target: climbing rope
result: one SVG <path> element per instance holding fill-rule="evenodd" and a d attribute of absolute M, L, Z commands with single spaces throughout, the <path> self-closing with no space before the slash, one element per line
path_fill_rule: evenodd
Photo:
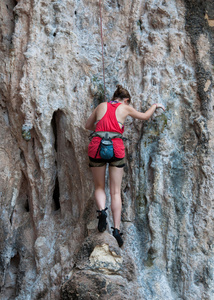
<path fill-rule="evenodd" d="M 103 39 L 102 24 L 102 4 L 101 0 L 99 0 L 100 16 L 100 29 L 101 37 L 102 53 L 102 61 L 103 71 L 103 75 L 104 91 L 104 98 L 106 102 L 106 95 L 105 97 L 106 92 L 105 83 L 105 77 L 104 62 L 104 56 L 103 43 Z"/>

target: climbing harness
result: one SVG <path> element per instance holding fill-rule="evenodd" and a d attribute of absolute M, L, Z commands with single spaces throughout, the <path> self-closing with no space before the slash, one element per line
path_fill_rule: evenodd
<path fill-rule="evenodd" d="M 120 138 L 124 141 L 128 140 L 128 139 L 123 137 L 121 133 L 104 131 L 99 131 L 95 132 L 92 132 L 89 137 L 90 141 L 93 137 L 99 137 L 103 139 L 101 140 L 95 156 L 95 159 L 97 156 L 99 152 L 101 157 L 101 158 L 106 159 L 108 160 L 113 158 L 114 156 L 114 152 L 113 143 L 112 139 L 119 138 Z"/>
<path fill-rule="evenodd" d="M 100 29 L 101 37 L 102 53 L 102 61 L 103 71 L 103 75 L 104 91 L 104 98 L 106 101 L 106 94 L 105 81 L 105 77 L 104 62 L 104 57 L 103 42 L 103 38 L 102 23 L 102 4 L 101 0 L 99 0 L 100 16 Z"/>
<path fill-rule="evenodd" d="M 108 137 L 112 139 L 116 138 L 120 138 L 123 139 L 123 137 L 121 133 L 116 132 L 100 131 L 95 131 L 97 132 L 92 132 L 89 137 L 90 141 L 93 137 L 98 137 L 103 138 L 107 135 L 105 134 L 108 133 Z"/>
<path fill-rule="evenodd" d="M 108 132 L 96 132 L 95 131 L 94 136 L 98 136 L 102 138 L 102 140 L 101 140 L 95 156 L 95 159 L 97 156 L 99 151 L 101 159 L 105 159 L 108 160 L 113 158 L 114 156 L 114 151 L 112 138 L 117 138 L 115 137 L 122 138 L 122 136 L 120 133 Z"/>
<path fill-rule="evenodd" d="M 122 134 L 117 132 L 100 131 L 96 131 L 92 132 L 89 136 L 89 140 L 91 141 L 93 137 L 99 137 L 103 139 L 104 137 L 105 139 L 106 133 L 108 134 L 108 138 L 112 139 L 116 138 L 120 138 L 124 141 L 131 141 L 127 138 L 122 136 Z M 98 149 L 99 151 L 99 148 Z"/>

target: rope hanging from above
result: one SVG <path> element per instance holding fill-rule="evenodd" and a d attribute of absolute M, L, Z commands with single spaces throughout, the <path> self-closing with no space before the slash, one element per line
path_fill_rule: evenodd
<path fill-rule="evenodd" d="M 104 91 L 104 99 L 106 102 L 106 95 L 105 97 L 106 93 L 105 82 L 105 77 L 104 62 L 104 55 L 103 42 L 103 38 L 102 23 L 102 2 L 103 1 L 99 0 L 100 16 L 100 29 L 101 37 L 102 53 L 102 59 L 103 75 Z"/>

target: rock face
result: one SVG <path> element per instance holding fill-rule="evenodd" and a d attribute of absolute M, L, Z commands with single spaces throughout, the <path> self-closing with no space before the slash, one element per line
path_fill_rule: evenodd
<path fill-rule="evenodd" d="M 122 217 L 122 229 L 125 241 L 123 249 L 119 249 L 113 237 L 106 233 L 98 234 L 96 230 L 96 210 L 93 194 L 93 184 L 87 157 L 88 133 L 84 128 L 85 121 L 97 104 L 105 99 L 102 77 L 102 54 L 100 34 L 99 1 L 5 0 L 0 3 L 1 36 L 0 49 L 0 136 L 0 197 L 1 201 L 0 236 L 0 271 L 1 299 L 114 299 L 179 300 L 214 299 L 214 220 L 213 193 L 214 154 L 213 119 L 214 95 L 213 91 L 214 55 L 214 6 L 212 0 L 187 0 L 159 1 L 151 0 L 115 1 L 103 0 L 103 27 L 106 85 L 106 97 L 110 99 L 117 83 L 124 85 L 132 94 L 132 104 L 136 109 L 144 111 L 154 102 L 161 102 L 167 107 L 166 112 L 145 122 L 129 119 L 126 124 L 125 136 L 129 139 L 126 143 L 127 161 L 122 187 L 123 210 Z M 109 226 L 113 225 L 109 212 Z M 108 177 L 105 183 L 108 189 Z M 110 198 L 107 190 L 109 207 Z"/>

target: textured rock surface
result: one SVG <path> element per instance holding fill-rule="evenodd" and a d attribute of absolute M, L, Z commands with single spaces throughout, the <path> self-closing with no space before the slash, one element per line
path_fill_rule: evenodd
<path fill-rule="evenodd" d="M 116 241 L 113 236 L 112 236 L 107 233 L 99 234 L 101 233 L 95 233 L 86 238 L 77 256 L 75 266 L 69 278 L 62 287 L 61 296 L 62 299 L 81 299 L 139 299 L 141 294 L 138 294 L 139 286 L 136 276 L 135 264 L 133 260 L 126 251 L 120 251 Z"/>
<path fill-rule="evenodd" d="M 213 122 L 214 10 L 213 1 L 185 0 L 170 1 L 142 0 L 125 1 L 121 0 L 103 0 L 103 28 L 107 98 L 111 95 L 117 83 L 121 83 L 131 91 L 134 108 L 145 111 L 153 102 L 162 102 L 167 108 L 166 112 L 145 123 L 129 118 L 126 125 L 127 149 L 127 162 L 122 189 L 123 206 L 122 225 L 125 242 L 123 249 L 119 250 L 113 238 L 107 233 L 100 235 L 96 233 L 96 210 L 93 197 L 93 185 L 87 158 L 88 133 L 84 128 L 84 122 L 96 105 L 103 100 L 102 65 L 98 1 L 5 0 L 0 3 L 1 36 L 0 49 L 0 125 L 0 197 L 1 201 L 0 236 L 0 279 L 2 299 L 82 299 L 97 299 L 102 295 L 103 299 L 183 299 L 194 300 L 214 298 L 214 230 L 213 183 L 214 151 Z M 109 226 L 113 222 L 110 215 Z"/>

